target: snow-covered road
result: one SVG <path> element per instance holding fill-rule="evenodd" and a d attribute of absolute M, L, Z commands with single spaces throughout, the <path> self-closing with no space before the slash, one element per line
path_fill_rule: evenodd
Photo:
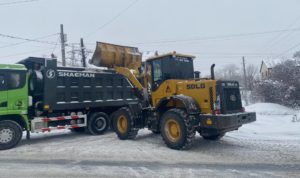
<path fill-rule="evenodd" d="M 293 113 L 275 113 L 281 109 L 269 104 L 261 105 L 257 104 L 249 107 L 246 109 L 259 111 L 260 108 L 273 108 L 274 113 L 269 113 L 262 111 L 258 114 L 257 122 L 244 126 L 238 131 L 228 133 L 221 141 L 209 141 L 203 140 L 198 134 L 196 142 L 190 151 L 178 151 L 167 148 L 159 135 L 155 135 L 146 130 L 141 130 L 136 140 L 130 140 L 122 141 L 118 140 L 115 134 L 111 132 L 101 136 L 90 136 L 82 134 L 76 134 L 68 132 L 52 133 L 33 135 L 30 141 L 25 140 L 16 148 L 0 152 L 0 177 L 73 177 L 202 177 L 300 177 L 300 122 L 292 122 Z M 286 112 L 287 109 L 281 108 Z"/>

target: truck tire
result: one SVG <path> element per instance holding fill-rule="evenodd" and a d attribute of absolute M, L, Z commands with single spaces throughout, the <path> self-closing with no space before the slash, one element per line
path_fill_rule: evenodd
<path fill-rule="evenodd" d="M 195 134 L 196 132 L 191 122 L 193 118 L 187 114 L 184 110 L 175 108 L 171 109 L 164 113 L 161 119 L 161 125 L 160 125 L 162 137 L 166 145 L 170 148 L 178 150 L 182 150 L 189 149 L 194 141 L 195 139 Z"/>
<path fill-rule="evenodd" d="M 200 133 L 201 136 L 206 140 L 220 140 L 224 135 L 225 137 L 225 133 L 220 134 L 208 135 L 203 135 Z"/>
<path fill-rule="evenodd" d="M 91 134 L 92 135 L 99 135 L 104 133 L 109 127 L 109 120 L 108 116 L 104 113 L 100 112 L 96 112 L 89 115 L 87 123 L 87 130 L 86 128 L 87 133 Z"/>
<path fill-rule="evenodd" d="M 22 138 L 23 131 L 22 128 L 17 122 L 8 120 L 3 120 L 5 121 L 0 121 L 0 150 L 4 150 L 9 149 L 14 147 L 19 143 Z"/>
<path fill-rule="evenodd" d="M 138 129 L 135 129 L 134 126 L 134 120 L 131 112 L 129 108 L 127 107 L 122 107 L 124 108 L 120 108 L 118 111 L 117 110 L 113 116 L 113 127 L 119 139 L 123 140 L 128 139 L 133 139 L 137 136 L 138 132 Z"/>

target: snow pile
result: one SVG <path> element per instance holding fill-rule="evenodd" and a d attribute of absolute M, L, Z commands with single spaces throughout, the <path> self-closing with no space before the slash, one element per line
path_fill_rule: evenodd
<path fill-rule="evenodd" d="M 270 103 L 260 103 L 252 105 L 246 107 L 246 112 L 256 112 L 257 116 L 257 120 L 254 122 L 243 126 L 236 132 L 228 133 L 228 135 L 236 137 L 240 136 L 251 139 L 274 140 L 300 140 L 300 112 L 286 107 L 281 105 Z"/>
<path fill-rule="evenodd" d="M 258 103 L 246 107 L 246 111 L 249 112 L 255 112 L 260 115 L 290 115 L 295 114 L 295 112 L 294 110 L 284 106 L 278 104 L 270 103 Z"/>

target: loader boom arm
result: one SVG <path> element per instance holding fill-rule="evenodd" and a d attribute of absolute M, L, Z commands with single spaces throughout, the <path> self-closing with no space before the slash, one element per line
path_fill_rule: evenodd
<path fill-rule="evenodd" d="M 140 83 L 136 77 L 128 68 L 122 67 L 115 67 L 116 72 L 126 77 L 138 90 L 142 90 L 143 88 L 142 84 Z"/>

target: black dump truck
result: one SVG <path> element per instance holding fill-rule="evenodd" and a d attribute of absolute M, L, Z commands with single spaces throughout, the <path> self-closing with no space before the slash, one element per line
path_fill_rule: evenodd
<path fill-rule="evenodd" d="M 1 96 L 0 117 L 0 149 L 8 149 L 13 147 L 18 144 L 22 137 L 23 131 L 27 131 L 27 138 L 30 138 L 30 133 L 44 132 L 48 132 L 59 129 L 70 129 L 76 132 L 85 131 L 93 135 L 102 134 L 109 128 L 111 114 L 123 107 L 132 108 L 136 107 L 138 100 L 135 94 L 134 88 L 127 78 L 119 74 L 112 70 L 103 70 L 67 67 L 58 67 L 56 59 L 50 59 L 30 57 L 21 61 L 17 64 L 0 66 L 0 92 Z"/>

